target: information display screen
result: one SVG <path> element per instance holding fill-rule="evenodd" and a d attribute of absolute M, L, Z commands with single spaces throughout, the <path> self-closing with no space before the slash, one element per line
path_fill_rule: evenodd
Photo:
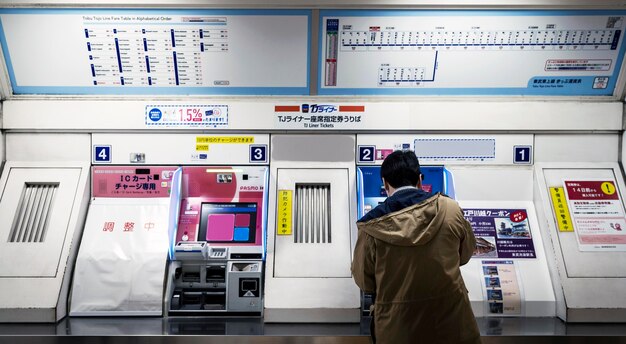
<path fill-rule="evenodd" d="M 202 203 L 198 235 L 198 241 L 206 241 L 210 243 L 254 243 L 256 236 L 256 227 L 257 207 L 257 203 Z"/>

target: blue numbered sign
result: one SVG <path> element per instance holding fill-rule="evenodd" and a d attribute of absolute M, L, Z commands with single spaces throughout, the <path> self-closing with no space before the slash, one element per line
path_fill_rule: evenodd
<path fill-rule="evenodd" d="M 93 158 L 93 162 L 96 163 L 111 163 L 112 159 L 111 152 L 111 146 L 109 145 L 94 145 Z"/>
<path fill-rule="evenodd" d="M 358 146 L 358 163 L 369 162 L 374 162 L 375 160 L 375 146 Z"/>
<path fill-rule="evenodd" d="M 250 145 L 250 159 L 249 159 L 251 163 L 267 163 L 267 145 Z"/>
<path fill-rule="evenodd" d="M 513 163 L 516 164 L 531 164 L 532 158 L 531 160 L 532 154 L 532 147 L 530 146 L 514 146 L 514 150 Z"/>

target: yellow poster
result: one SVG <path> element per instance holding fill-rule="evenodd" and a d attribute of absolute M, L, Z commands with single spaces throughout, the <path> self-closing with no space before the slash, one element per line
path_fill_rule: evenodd
<path fill-rule="evenodd" d="M 550 191 L 552 200 L 555 217 L 560 232 L 573 232 L 574 229 L 569 210 L 567 204 L 563 187 L 550 187 Z"/>
<path fill-rule="evenodd" d="M 292 190 L 279 190 L 278 193 L 277 212 L 278 210 L 277 223 L 277 235 L 292 235 Z"/>

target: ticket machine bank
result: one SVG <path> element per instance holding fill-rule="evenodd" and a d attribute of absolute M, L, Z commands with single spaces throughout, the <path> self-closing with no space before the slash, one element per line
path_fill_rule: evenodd
<path fill-rule="evenodd" d="M 108 8 L 83 2 L 70 10 L 54 1 L 3 2 L 0 14 L 2 116 L 0 126 L 0 322 L 57 322 L 68 313 L 68 299 L 75 293 L 74 315 L 122 314 L 127 310 L 104 302 L 93 309 L 91 297 L 80 299 L 78 286 L 71 291 L 73 275 L 77 284 L 97 273 L 85 263 L 106 249 L 90 233 L 112 229 L 105 219 L 117 206 L 155 204 L 154 216 L 167 230 L 168 247 L 157 252 L 150 281 L 150 307 L 132 315 L 198 316 L 262 315 L 265 322 L 359 322 L 361 311 L 359 291 L 351 279 L 350 268 L 358 216 L 382 200 L 375 169 L 390 150 L 415 149 L 423 165 L 435 168 L 435 176 L 426 175 L 425 185 L 455 197 L 472 224 L 478 243 L 474 258 L 461 270 L 477 317 L 557 317 L 569 322 L 626 322 L 625 240 L 623 118 L 626 13 L 621 6 L 607 1 L 595 11 L 551 0 L 537 8 L 500 2 L 496 10 L 484 9 L 484 0 L 448 11 L 386 9 L 389 4 L 365 4 L 379 10 L 359 10 L 356 2 L 339 4 L 354 10 L 325 9 L 312 1 L 297 9 L 235 8 L 225 0 L 210 8 L 176 9 L 146 3 L 145 8 Z M 90 200 L 89 185 L 97 186 L 89 172 L 106 165 L 124 166 L 140 177 L 146 168 L 180 172 L 168 179 L 170 194 L 151 201 Z M 132 291 L 125 301 L 143 296 L 130 288 L 130 276 L 121 289 Z M 118 277 L 112 269 L 98 278 Z"/>

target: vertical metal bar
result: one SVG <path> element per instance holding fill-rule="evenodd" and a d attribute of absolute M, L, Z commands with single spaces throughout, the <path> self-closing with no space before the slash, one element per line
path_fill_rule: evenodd
<path fill-rule="evenodd" d="M 37 186 L 32 184 L 29 188 L 31 192 L 30 191 L 31 196 L 28 200 L 28 203 L 24 205 L 25 211 L 24 215 L 24 219 L 22 223 L 23 228 L 21 242 L 27 242 L 28 237 L 32 228 L 32 213 L 37 197 Z"/>
<path fill-rule="evenodd" d="M 51 212 L 53 206 L 53 202 L 57 187 L 52 187 L 50 192 L 46 200 L 46 204 L 44 208 L 44 214 L 41 215 L 43 216 L 45 215 L 45 220 L 44 225 L 40 234 L 39 238 L 37 238 L 37 242 L 43 242 L 44 239 L 47 231 Z"/>
<path fill-rule="evenodd" d="M 301 186 L 300 187 L 300 218 L 299 239 L 299 243 L 303 243 L 304 241 L 304 231 L 305 221 L 306 215 L 304 206 L 306 193 L 305 189 Z"/>
<path fill-rule="evenodd" d="M 36 231 L 34 236 L 33 239 L 34 242 L 38 242 L 37 240 L 41 235 L 42 230 L 43 232 L 43 227 L 45 220 L 44 216 L 42 214 L 45 209 L 46 200 L 52 188 L 48 186 L 44 188 L 42 195 L 39 201 L 39 204 L 37 212 L 38 214 L 36 222 L 37 231 Z"/>
<path fill-rule="evenodd" d="M 310 219 L 310 215 L 309 202 L 310 194 L 308 186 L 305 186 L 306 197 L 305 206 L 305 211 L 307 215 L 305 219 L 305 229 L 304 227 L 305 235 L 305 243 L 308 243 L 309 237 Z"/>
<path fill-rule="evenodd" d="M 16 219 L 14 226 L 14 234 L 11 241 L 14 242 L 20 242 L 23 235 L 24 224 L 23 224 L 25 216 L 26 210 L 25 204 L 27 204 L 31 196 L 31 188 L 26 183 L 24 186 L 23 198 L 22 196 L 18 204 L 19 213 Z"/>
<path fill-rule="evenodd" d="M 36 223 L 36 218 L 38 214 L 37 210 L 42 196 L 43 189 L 46 185 L 33 185 L 34 190 L 33 191 L 34 195 L 32 205 L 28 216 L 27 227 L 27 236 L 25 236 L 25 242 L 32 242 L 34 233 L 37 231 Z"/>
<path fill-rule="evenodd" d="M 327 236 L 326 230 L 327 232 L 326 220 L 327 212 L 326 203 L 326 199 L 327 189 L 325 186 L 322 190 L 321 200 L 322 204 L 321 218 L 322 220 L 322 242 L 326 244 Z"/>
<path fill-rule="evenodd" d="M 311 243 L 315 243 L 315 232 L 317 224 L 316 204 L 315 205 L 316 197 L 316 186 L 311 186 L 312 196 L 311 201 L 312 199 L 311 210 L 313 215 L 312 219 L 311 236 Z"/>
<path fill-rule="evenodd" d="M 312 241 L 313 241 L 311 237 L 311 227 L 313 227 L 313 212 L 311 208 L 311 200 L 313 197 L 313 190 L 311 190 L 311 186 L 310 185 L 306 187 L 306 188 L 309 193 L 309 197 L 307 199 L 307 203 L 306 207 L 309 214 L 309 220 L 307 224 L 306 238 L 306 242 L 308 243 Z"/>
<path fill-rule="evenodd" d="M 321 205 L 320 203 L 321 199 L 321 195 L 323 186 L 316 186 L 316 218 L 318 219 L 318 223 L 316 227 L 316 243 L 320 243 L 321 237 L 321 224 L 323 223 L 323 219 L 321 216 Z"/>
<path fill-rule="evenodd" d="M 331 209 L 332 206 L 331 201 L 331 185 L 328 186 L 328 187 L 326 199 L 327 205 L 326 210 L 327 208 L 327 215 L 326 219 L 327 227 L 328 239 L 328 243 L 332 242 L 331 232 L 332 234 L 331 219 L 332 214 Z"/>

